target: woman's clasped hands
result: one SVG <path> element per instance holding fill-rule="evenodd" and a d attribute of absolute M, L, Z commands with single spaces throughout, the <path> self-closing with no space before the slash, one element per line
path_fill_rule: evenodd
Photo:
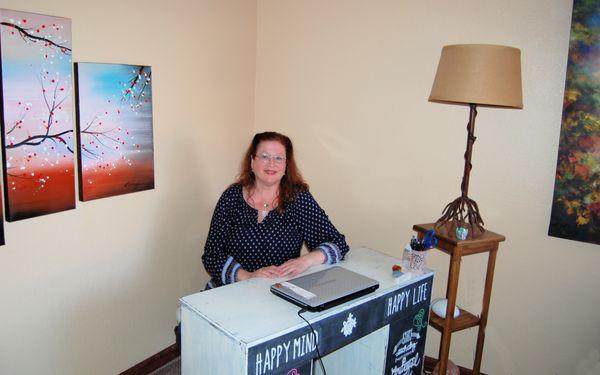
<path fill-rule="evenodd" d="M 303 272 L 311 266 L 324 263 L 325 257 L 321 251 L 315 251 L 297 258 L 291 259 L 278 266 L 267 266 L 251 272 L 241 269 L 238 271 L 237 276 L 238 280 L 244 280 L 257 277 L 270 278 L 293 277 Z"/>

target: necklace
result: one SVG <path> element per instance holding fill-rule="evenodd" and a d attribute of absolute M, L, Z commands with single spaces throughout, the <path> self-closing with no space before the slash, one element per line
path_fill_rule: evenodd
<path fill-rule="evenodd" d="M 277 196 L 275 196 L 271 205 L 267 202 L 263 200 L 264 203 L 260 207 L 254 199 L 254 192 L 248 192 L 247 201 L 251 206 L 252 207 L 257 210 L 259 214 L 258 217 L 258 222 L 260 223 L 268 216 L 270 207 L 276 207 L 275 200 L 276 202 Z"/>
<path fill-rule="evenodd" d="M 261 212 L 262 217 L 260 221 L 263 221 L 265 219 L 269 212 L 268 210 L 269 204 L 265 202 L 263 206 L 263 210 Z"/>

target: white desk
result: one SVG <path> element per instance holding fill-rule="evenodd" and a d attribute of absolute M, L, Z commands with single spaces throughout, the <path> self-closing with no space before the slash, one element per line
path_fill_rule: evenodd
<path fill-rule="evenodd" d="M 257 375 L 322 373 L 318 361 L 312 362 L 317 356 L 314 337 L 305 322 L 297 316 L 298 307 L 272 294 L 268 289 L 276 280 L 256 278 L 181 298 L 182 316 L 182 375 L 211 374 L 240 374 Z M 431 271 L 421 275 L 412 275 L 410 279 L 400 284 L 392 277 L 392 265 L 402 263 L 397 259 L 367 248 L 357 248 L 351 250 L 339 265 L 379 281 L 380 287 L 374 292 L 322 312 L 303 314 L 316 330 L 318 345 L 328 374 L 421 374 L 433 276 Z M 351 330 L 341 329 L 354 321 L 357 325 Z M 309 273 L 329 267 L 324 265 L 312 268 Z"/>

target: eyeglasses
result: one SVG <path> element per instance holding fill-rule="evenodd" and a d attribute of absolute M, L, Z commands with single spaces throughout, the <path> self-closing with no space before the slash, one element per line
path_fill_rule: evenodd
<path fill-rule="evenodd" d="M 275 164 L 280 165 L 286 162 L 286 157 L 279 155 L 272 156 L 268 154 L 264 153 L 263 154 L 257 155 L 254 157 L 259 159 L 263 164 L 268 165 L 272 160 Z"/>

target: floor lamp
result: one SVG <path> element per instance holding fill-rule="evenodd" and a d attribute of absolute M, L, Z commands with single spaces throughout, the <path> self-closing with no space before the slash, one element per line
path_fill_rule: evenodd
<path fill-rule="evenodd" d="M 467 144 L 464 156 L 465 161 L 460 196 L 446 206 L 435 226 L 438 231 L 443 231 L 449 236 L 461 240 L 478 237 L 484 232 L 483 223 L 476 201 L 468 197 L 469 179 L 472 166 L 471 159 L 473 145 L 476 139 L 474 135 L 475 120 L 477 115 L 477 106 L 523 109 L 521 79 L 520 50 L 512 47 L 496 45 L 472 44 L 452 45 L 443 47 L 429 101 L 450 104 L 468 105 L 470 109 L 469 120 L 467 127 Z"/>

